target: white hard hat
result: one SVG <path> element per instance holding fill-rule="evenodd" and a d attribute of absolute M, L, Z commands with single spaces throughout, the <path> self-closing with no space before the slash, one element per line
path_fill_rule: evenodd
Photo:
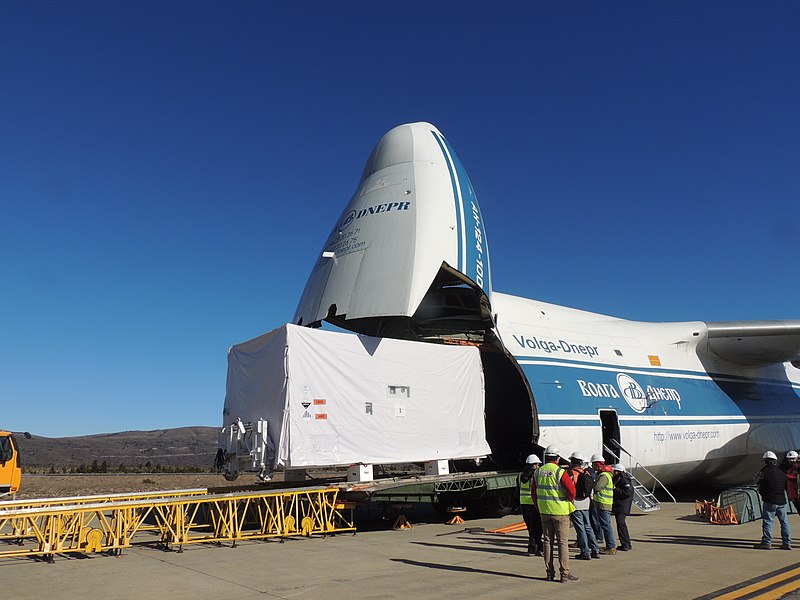
<path fill-rule="evenodd" d="M 593 454 L 591 457 L 590 462 L 594 463 L 595 462 L 605 462 L 605 458 L 600 454 Z"/>
<path fill-rule="evenodd" d="M 763 455 L 762 459 L 766 460 L 770 459 L 777 460 L 777 457 L 774 452 L 770 451 L 766 451 Z"/>
<path fill-rule="evenodd" d="M 560 456 L 560 451 L 558 447 L 552 444 L 547 446 L 545 450 L 545 456 Z"/>
<path fill-rule="evenodd" d="M 612 470 L 614 471 L 618 471 L 625 472 L 626 469 L 625 468 L 621 463 L 616 463 L 618 464 L 613 465 Z"/>
<path fill-rule="evenodd" d="M 797 459 L 798 459 L 799 456 L 797 452 L 793 450 L 787 451 L 786 458 L 790 460 Z"/>
<path fill-rule="evenodd" d="M 536 454 L 531 454 L 527 456 L 526 460 L 526 464 L 541 464 L 541 460 L 539 458 Z"/>
<path fill-rule="evenodd" d="M 580 452 L 576 451 L 571 454 L 569 458 L 571 459 L 569 460 L 577 460 L 583 462 L 585 462 L 585 457 Z"/>

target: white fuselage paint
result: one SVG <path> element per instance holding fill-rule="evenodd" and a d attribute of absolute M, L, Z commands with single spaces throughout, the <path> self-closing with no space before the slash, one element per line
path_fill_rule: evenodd
<path fill-rule="evenodd" d="M 701 322 L 673 323 L 646 323 L 629 321 L 493 292 L 492 301 L 501 340 L 520 365 L 533 392 L 540 424 L 540 445 L 556 444 L 566 455 L 577 450 L 588 456 L 602 451 L 601 410 L 618 420 L 620 443 L 629 454 L 621 453 L 621 462 L 642 475 L 645 466 L 666 484 L 697 479 L 713 483 L 738 483 L 750 480 L 761 462 L 761 455 L 767 448 L 779 453 L 800 447 L 800 370 L 788 363 L 759 368 L 745 368 L 709 358 L 702 359 L 707 327 Z M 726 386 L 741 387 L 742 397 L 732 396 Z M 758 388 L 760 395 L 749 399 L 747 386 Z"/>

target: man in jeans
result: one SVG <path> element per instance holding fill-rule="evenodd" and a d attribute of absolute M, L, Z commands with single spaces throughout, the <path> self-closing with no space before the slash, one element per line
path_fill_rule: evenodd
<path fill-rule="evenodd" d="M 787 520 L 786 503 L 786 489 L 787 479 L 786 475 L 777 465 L 777 456 L 771 451 L 766 451 L 763 456 L 765 465 L 755 478 L 758 489 L 763 502 L 762 511 L 763 518 L 762 529 L 762 540 L 758 548 L 767 550 L 771 549 L 773 522 L 776 515 L 779 520 L 782 540 L 781 549 L 791 550 L 791 531 Z"/>
<path fill-rule="evenodd" d="M 598 545 L 604 541 L 606 546 L 599 554 L 613 555 L 617 553 L 611 522 L 611 512 L 613 504 L 613 481 L 610 467 L 606 465 L 604 457 L 599 454 L 594 454 L 591 458 L 592 466 L 597 474 L 596 476 L 590 508 L 590 517 Z"/>
<path fill-rule="evenodd" d="M 576 492 L 574 503 L 575 512 L 571 513 L 570 518 L 577 535 L 577 544 L 581 551 L 575 558 L 579 560 L 589 560 L 593 558 L 600 558 L 599 554 L 600 550 L 595 538 L 589 515 L 589 511 L 593 482 L 592 478 L 583 467 L 585 460 L 584 456 L 579 452 L 574 452 L 570 457 L 570 475 L 575 484 Z"/>

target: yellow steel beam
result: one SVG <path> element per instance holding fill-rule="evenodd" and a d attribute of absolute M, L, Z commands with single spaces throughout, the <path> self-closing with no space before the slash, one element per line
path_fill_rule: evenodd
<path fill-rule="evenodd" d="M 139 498 L 114 501 L 7 509 L 0 506 L 0 531 L 9 530 L 24 531 L 26 537 L 9 549 L 0 549 L 0 557 L 25 556 L 43 556 L 49 559 L 60 553 L 119 552 L 135 543 L 154 541 L 153 534 L 158 535 L 157 541 L 166 547 L 177 546 L 179 552 L 185 544 L 246 540 L 299 535 L 322 535 L 355 530 L 352 515 L 353 504 L 337 502 L 338 488 L 308 488 L 296 490 L 247 492 L 206 495 L 179 495 L 172 497 Z"/>
<path fill-rule="evenodd" d="M 184 489 L 106 494 L 30 499 L 26 499 L 0 502 L 0 509 L 21 508 L 33 508 L 45 506 L 59 506 L 101 502 L 122 501 L 178 496 L 203 495 L 208 493 L 207 488 Z"/>
<path fill-rule="evenodd" d="M 193 489 L 107 494 L 83 496 L 31 499 L 0 502 L 0 510 L 42 508 L 53 508 L 61 506 L 87 504 L 93 504 L 115 502 L 123 502 L 149 499 L 203 495 L 207 494 L 207 488 L 194 488 Z M 0 523 L 0 540 L 7 539 L 19 540 L 32 534 L 32 531 L 27 531 L 22 522 L 11 519 Z"/>

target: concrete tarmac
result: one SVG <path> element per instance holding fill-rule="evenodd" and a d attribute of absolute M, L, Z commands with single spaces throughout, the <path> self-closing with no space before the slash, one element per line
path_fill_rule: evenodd
<path fill-rule="evenodd" d="M 740 525 L 712 525 L 695 516 L 693 503 L 664 504 L 659 512 L 632 515 L 628 520 L 634 550 L 590 561 L 570 561 L 571 570 L 581 581 L 562 584 L 545 581 L 543 558 L 526 556 L 527 533 L 493 534 L 485 531 L 520 522 L 520 516 L 468 521 L 461 525 L 418 523 L 410 530 L 376 530 L 336 536 L 240 543 L 236 546 L 190 545 L 181 553 L 140 546 L 126 550 L 120 558 L 100 554 L 77 557 L 57 556 L 53 565 L 30 559 L 0 559 L 0 589 L 3 597 L 17 600 L 58 598 L 109 599 L 186 599 L 245 600 L 260 598 L 342 599 L 395 598 L 505 598 L 517 600 L 534 595 L 547 595 L 548 599 L 583 597 L 678 600 L 701 597 L 786 567 L 800 567 L 800 550 L 756 550 L 755 545 L 760 541 L 761 521 Z M 794 514 L 789 518 L 800 539 L 800 519 Z"/>

